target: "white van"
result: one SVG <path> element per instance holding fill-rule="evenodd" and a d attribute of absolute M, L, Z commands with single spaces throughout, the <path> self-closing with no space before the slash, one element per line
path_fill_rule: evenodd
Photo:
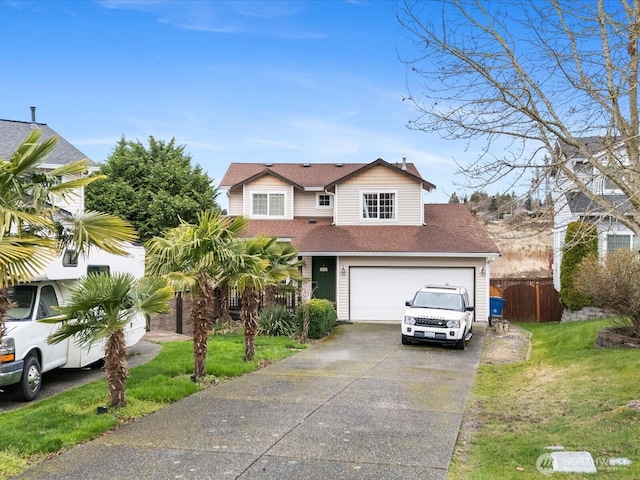
<path fill-rule="evenodd" d="M 37 320 L 58 314 L 52 307 L 62 304 L 69 295 L 69 288 L 79 277 L 92 272 L 127 272 L 140 279 L 144 273 L 144 247 L 131 245 L 128 256 L 119 256 L 96 250 L 85 258 L 76 256 L 71 250 L 58 257 L 35 281 L 16 285 L 8 289 L 8 296 L 16 305 L 7 312 L 5 320 L 5 333 L 0 343 L 0 389 L 6 386 L 14 386 L 19 397 L 25 401 L 35 400 L 40 390 L 42 373 L 57 368 L 80 368 L 101 362 L 104 356 L 104 343 L 88 346 L 79 346 L 72 337 L 56 344 L 49 344 L 47 340 L 59 325 L 38 322 Z M 128 348 L 136 343 L 145 335 L 146 323 L 145 315 L 139 315 L 124 329 Z"/>

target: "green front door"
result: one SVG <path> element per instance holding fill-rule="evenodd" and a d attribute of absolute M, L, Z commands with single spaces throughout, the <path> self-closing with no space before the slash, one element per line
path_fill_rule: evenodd
<path fill-rule="evenodd" d="M 312 274 L 313 296 L 315 298 L 326 299 L 332 302 L 336 302 L 336 278 L 337 274 L 336 269 L 336 257 L 313 257 L 312 268 Z"/>

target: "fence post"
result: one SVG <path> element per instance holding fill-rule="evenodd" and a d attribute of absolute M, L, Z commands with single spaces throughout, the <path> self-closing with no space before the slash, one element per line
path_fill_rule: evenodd
<path fill-rule="evenodd" d="M 536 319 L 537 323 L 541 323 L 541 315 L 540 294 L 540 284 L 537 280 L 535 284 L 536 298 Z"/>
<path fill-rule="evenodd" d="M 183 333 L 183 303 L 182 292 L 178 292 L 176 299 L 176 333 L 181 334 Z"/>

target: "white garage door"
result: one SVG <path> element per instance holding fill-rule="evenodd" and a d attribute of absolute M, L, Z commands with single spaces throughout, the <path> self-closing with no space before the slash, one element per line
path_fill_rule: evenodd
<path fill-rule="evenodd" d="M 427 284 L 439 284 L 460 285 L 466 287 L 469 293 L 470 301 L 475 305 L 474 268 L 401 267 L 351 267 L 349 273 L 350 286 L 349 291 L 350 321 L 400 321 L 406 309 L 405 300 L 411 300 L 418 289 Z"/>

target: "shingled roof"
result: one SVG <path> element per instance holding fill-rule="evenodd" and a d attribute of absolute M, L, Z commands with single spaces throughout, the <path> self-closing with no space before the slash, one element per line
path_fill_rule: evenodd
<path fill-rule="evenodd" d="M 33 122 L 26 122 L 0 119 L 0 158 L 8 160 L 31 131 L 36 128 L 42 131 L 40 140 L 45 140 L 53 136 L 58 136 L 59 140 L 55 148 L 45 159 L 44 163 L 54 165 L 64 165 L 73 161 L 82 160 L 88 157 L 63 138 L 46 124 Z M 97 166 L 94 162 L 90 160 L 90 166 Z"/>
<path fill-rule="evenodd" d="M 287 181 L 296 187 L 304 189 L 327 188 L 339 183 L 364 170 L 377 165 L 383 165 L 397 170 L 421 183 L 425 189 L 431 190 L 437 187 L 423 179 L 413 163 L 405 163 L 406 169 L 400 164 L 389 163 L 382 159 L 378 159 L 370 163 L 258 163 L 231 163 L 220 183 L 220 189 L 232 189 L 237 188 L 259 177 L 270 174 L 277 178 Z"/>
<path fill-rule="evenodd" d="M 599 204 L 590 199 L 584 192 L 573 191 L 565 194 L 570 211 L 575 214 L 588 214 L 597 215 L 606 213 L 605 209 Z M 608 194 L 599 196 L 613 209 L 623 213 L 627 213 L 631 211 L 632 207 L 628 198 L 622 194 Z"/>
<path fill-rule="evenodd" d="M 415 256 L 434 254 L 440 256 L 449 254 L 475 256 L 499 255 L 499 249 L 463 204 L 424 204 L 425 226 L 363 225 L 336 226 L 331 224 L 332 218 L 318 218 L 298 217 L 292 220 L 251 220 L 241 235 L 251 237 L 260 234 L 289 240 L 303 254 L 383 254 L 396 255 L 411 254 Z"/>

